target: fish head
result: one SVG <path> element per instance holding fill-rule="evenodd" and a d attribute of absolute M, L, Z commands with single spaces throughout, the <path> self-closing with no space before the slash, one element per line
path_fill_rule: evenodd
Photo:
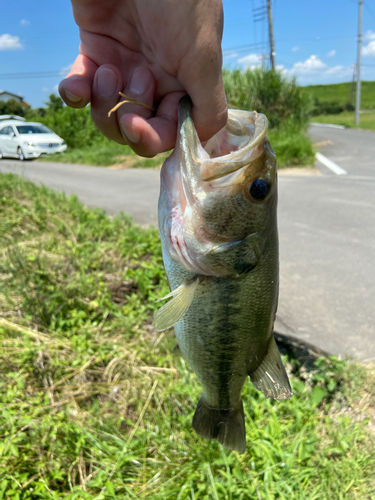
<path fill-rule="evenodd" d="M 166 251 L 186 269 L 197 274 L 220 276 L 238 275 L 254 267 L 261 258 L 270 235 L 276 233 L 277 177 L 276 157 L 266 136 L 268 128 L 267 118 L 260 113 L 235 110 L 229 110 L 227 125 L 203 146 L 198 138 L 191 115 L 191 99 L 186 95 L 179 103 L 179 130 L 175 151 L 162 168 L 162 187 L 159 208 L 159 224 Z"/>

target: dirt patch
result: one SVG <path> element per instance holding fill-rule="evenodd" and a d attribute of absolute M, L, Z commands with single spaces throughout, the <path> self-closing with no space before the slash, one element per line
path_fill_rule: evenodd
<path fill-rule="evenodd" d="M 111 292 L 111 300 L 115 303 L 119 305 L 123 305 L 127 303 L 129 296 L 133 293 L 138 293 L 138 287 L 136 283 L 132 280 L 125 280 L 120 277 L 121 276 L 108 274 L 104 276 L 107 283 L 108 290 Z"/>
<path fill-rule="evenodd" d="M 326 146 L 333 145 L 333 142 L 330 140 L 324 140 L 326 141 L 322 141 L 314 143 L 314 146 L 318 147 L 322 147 Z"/>

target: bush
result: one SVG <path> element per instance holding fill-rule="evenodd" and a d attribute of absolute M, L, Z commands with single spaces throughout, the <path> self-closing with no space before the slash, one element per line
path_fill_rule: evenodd
<path fill-rule="evenodd" d="M 91 146 L 99 142 L 108 141 L 96 128 L 91 118 L 90 112 L 90 108 L 77 109 L 73 109 L 67 106 L 65 106 L 52 112 L 47 111 L 46 115 L 32 116 L 28 115 L 28 119 L 36 119 L 47 126 L 64 139 L 69 147 L 74 148 L 78 148 L 87 146 Z"/>
<path fill-rule="evenodd" d="M 10 114 L 11 115 L 24 116 L 26 111 L 28 107 L 29 106 L 23 105 L 18 101 L 14 99 L 10 99 L 6 101 L 0 99 L 0 115 L 6 115 Z"/>
<path fill-rule="evenodd" d="M 290 79 L 278 71 L 262 67 L 244 71 L 238 69 L 233 71 L 225 70 L 223 72 L 224 83 L 229 107 L 248 110 L 255 110 L 264 114 L 268 117 L 270 128 L 277 128 L 281 126 L 285 127 L 286 122 L 293 122 L 293 126 L 301 130 L 306 130 L 312 105 L 311 98 L 303 93 L 301 87 L 297 85 L 295 78 Z"/>
<path fill-rule="evenodd" d="M 319 99 L 314 97 L 313 100 L 313 107 L 311 113 L 313 116 L 339 114 L 345 111 L 354 111 L 355 107 L 351 103 L 347 102 L 342 106 L 338 101 L 319 101 Z"/>

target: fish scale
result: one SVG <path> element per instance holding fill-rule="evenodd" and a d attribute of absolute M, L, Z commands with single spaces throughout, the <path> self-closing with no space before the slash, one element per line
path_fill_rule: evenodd
<path fill-rule="evenodd" d="M 164 263 L 172 292 L 164 298 L 172 298 L 155 313 L 154 327 L 158 332 L 174 326 L 180 352 L 194 371 L 203 389 L 193 420 L 193 427 L 200 436 L 207 439 L 216 439 L 227 448 L 243 453 L 246 449 L 245 425 L 241 390 L 248 376 L 267 397 L 286 400 L 293 394 L 273 336 L 273 326 L 277 308 L 278 290 L 277 175 L 276 158 L 266 136 L 267 122 L 265 116 L 252 112 L 229 110 L 228 126 L 203 148 L 198 139 L 191 116 L 191 101 L 187 95 L 179 103 L 179 129 L 175 150 L 164 164 L 161 173 L 161 189 L 159 201 L 159 221 Z M 175 213 L 179 214 L 178 236 L 174 233 Z M 210 158 L 208 151 L 215 151 L 215 158 Z"/>

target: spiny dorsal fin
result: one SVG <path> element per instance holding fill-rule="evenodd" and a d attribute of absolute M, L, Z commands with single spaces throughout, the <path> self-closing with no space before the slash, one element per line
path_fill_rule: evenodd
<path fill-rule="evenodd" d="M 283 400 L 290 399 L 292 393 L 288 377 L 282 362 L 279 351 L 273 336 L 272 336 L 267 353 L 260 366 L 252 373 L 250 375 L 251 380 L 256 388 L 264 393 L 266 397 L 273 398 L 277 400 Z"/>
<path fill-rule="evenodd" d="M 193 300 L 195 291 L 200 281 L 198 277 L 192 281 L 186 282 L 181 285 L 161 299 L 162 300 L 173 296 L 173 299 L 162 306 L 154 315 L 153 324 L 154 329 L 158 332 L 163 331 L 171 327 L 183 317 Z"/>

